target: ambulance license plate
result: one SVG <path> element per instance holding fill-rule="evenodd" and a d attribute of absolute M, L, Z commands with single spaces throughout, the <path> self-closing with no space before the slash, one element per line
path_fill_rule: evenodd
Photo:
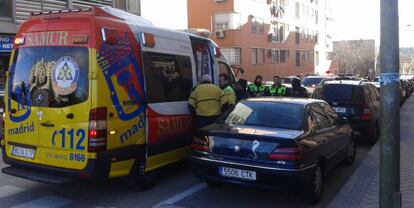
<path fill-rule="evenodd" d="M 253 181 L 257 180 L 256 179 L 256 172 L 254 171 L 243 170 L 239 169 L 224 167 L 219 167 L 219 173 L 221 176 L 228 177 L 243 179 Z"/>
<path fill-rule="evenodd" d="M 35 154 L 35 150 L 30 148 L 26 148 L 17 146 L 13 146 L 12 149 L 12 150 L 11 154 L 15 156 L 18 156 L 31 159 L 34 159 Z"/>

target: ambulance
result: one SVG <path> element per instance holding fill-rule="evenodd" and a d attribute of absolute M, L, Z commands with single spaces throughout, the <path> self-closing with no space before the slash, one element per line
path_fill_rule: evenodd
<path fill-rule="evenodd" d="M 103 180 L 120 177 L 127 177 L 135 187 L 146 189 L 154 185 L 157 171 L 164 166 L 186 158 L 190 151 L 191 135 L 194 127 L 192 117 L 188 109 L 188 95 L 204 74 L 213 76 L 214 83 L 218 83 L 218 76 L 222 73 L 228 74 L 233 85 L 235 81 L 231 68 L 215 43 L 209 39 L 189 33 L 158 28 L 149 21 L 123 11 L 107 7 L 93 7 L 93 8 L 32 13 L 31 18 L 22 24 L 16 36 L 6 84 L 4 123 L 4 137 L 1 141 L 3 159 L 9 166 L 2 169 L 3 173 L 32 180 L 50 183 L 64 183 L 79 179 Z"/>

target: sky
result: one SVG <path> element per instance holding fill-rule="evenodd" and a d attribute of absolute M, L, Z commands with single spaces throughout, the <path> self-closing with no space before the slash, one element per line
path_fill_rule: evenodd
<path fill-rule="evenodd" d="M 379 45 L 380 29 L 380 0 L 328 0 L 332 9 L 332 16 L 333 20 L 330 29 L 331 29 L 334 41 L 339 40 L 372 39 L 376 39 L 376 45 Z M 187 0 L 141 0 L 142 17 L 149 19 L 156 25 L 173 29 L 183 29 L 187 28 L 187 8 L 186 4 Z M 414 0 L 399 0 L 400 43 L 400 47 L 414 47 Z"/>
<path fill-rule="evenodd" d="M 371 39 L 376 39 L 376 44 L 379 45 L 380 33 L 380 0 L 329 0 L 331 4 L 333 20 L 331 28 L 333 36 L 333 40 Z M 399 0 L 399 21 L 400 29 L 399 33 L 400 37 L 400 47 L 414 47 L 414 0 Z"/>
<path fill-rule="evenodd" d="M 141 0 L 141 16 L 152 21 L 155 25 L 172 29 L 185 29 L 188 27 L 187 12 L 187 0 Z"/>

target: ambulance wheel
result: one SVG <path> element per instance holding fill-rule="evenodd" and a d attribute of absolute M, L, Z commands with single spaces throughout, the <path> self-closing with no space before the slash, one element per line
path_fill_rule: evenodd
<path fill-rule="evenodd" d="M 158 176 L 157 171 L 145 171 L 146 163 L 142 161 L 135 163 L 135 164 L 127 181 L 128 184 L 135 190 L 139 191 L 143 191 L 151 189 L 156 184 Z"/>

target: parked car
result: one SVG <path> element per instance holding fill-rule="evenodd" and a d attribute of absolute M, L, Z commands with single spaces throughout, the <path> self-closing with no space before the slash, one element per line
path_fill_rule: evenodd
<path fill-rule="evenodd" d="M 302 82 L 302 84 L 307 90 L 311 95 L 315 89 L 319 84 L 323 84 L 323 82 L 327 81 L 332 80 L 332 78 L 324 76 L 309 76 L 305 78 L 304 78 Z"/>
<path fill-rule="evenodd" d="M 380 101 L 380 94 L 374 85 L 360 81 L 346 80 L 327 81 L 320 87 L 316 89 L 312 97 L 316 99 L 324 100 L 329 103 L 336 112 L 341 116 L 347 117 L 352 128 L 360 133 L 362 137 L 367 139 L 371 142 L 375 142 L 379 137 Z"/>
<path fill-rule="evenodd" d="M 338 163 L 343 162 L 349 165 L 353 163 L 356 153 L 356 146 L 351 136 L 353 132 L 346 119 L 341 117 L 325 102 L 321 100 L 298 98 L 253 98 L 242 101 L 226 112 L 214 123 L 199 130 L 193 138 L 191 159 L 195 176 L 210 185 L 220 185 L 224 183 L 230 183 L 278 189 L 293 189 L 303 192 L 306 199 L 316 203 L 320 198 L 322 193 L 324 180 L 324 173 L 328 170 L 335 167 Z"/>

